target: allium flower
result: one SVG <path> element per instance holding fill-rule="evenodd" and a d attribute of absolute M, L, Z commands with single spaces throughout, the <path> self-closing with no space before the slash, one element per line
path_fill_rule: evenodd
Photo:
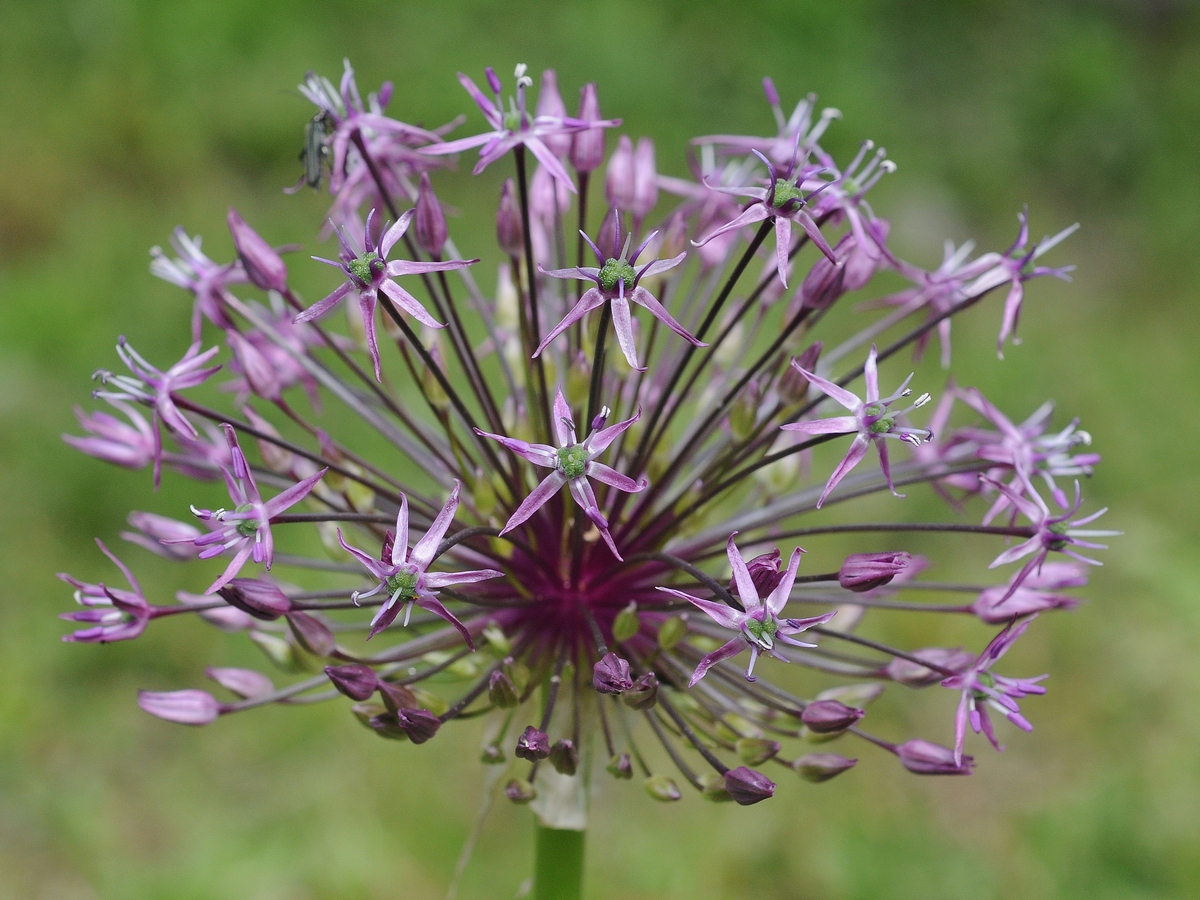
<path fill-rule="evenodd" d="M 535 350 L 533 356 L 538 357 L 551 342 L 593 310 L 608 304 L 618 343 L 630 367 L 635 369 L 644 370 L 638 363 L 629 304 L 630 300 L 650 311 L 655 318 L 697 348 L 708 346 L 690 334 L 640 282 L 644 278 L 660 275 L 681 264 L 686 257 L 685 253 L 667 260 L 653 260 L 639 269 L 635 268 L 639 258 L 656 233 L 647 237 L 630 257 L 629 250 L 633 235 L 631 231 L 626 237 L 618 258 L 606 258 L 598 246 L 585 235 L 581 235 L 595 255 L 599 267 L 575 267 L 542 272 L 556 278 L 590 280 L 597 286 L 588 289 L 572 309 L 546 336 Z M 616 234 L 620 229 L 620 219 L 616 218 Z"/>
<path fill-rule="evenodd" d="M 297 316 L 295 322 L 302 323 L 321 317 L 342 299 L 353 293 L 357 294 L 376 377 L 380 379 L 380 360 L 374 320 L 379 291 L 423 325 L 438 329 L 446 327 L 432 318 L 422 305 L 394 280 L 398 276 L 455 270 L 477 263 L 479 259 L 469 260 L 419 262 L 387 259 L 395 245 L 403 236 L 413 217 L 414 211 L 407 212 L 395 223 L 386 229 L 378 243 L 373 236 L 372 223 L 376 210 L 367 216 L 363 253 L 355 250 L 343 229 L 337 231 L 341 247 L 339 262 L 318 257 L 313 259 L 341 269 L 349 279 L 331 293 Z"/>
<path fill-rule="evenodd" d="M 797 641 L 793 636 L 830 620 L 837 611 L 802 619 L 778 617 L 787 603 L 796 577 L 803 550 L 796 548 L 793 552 L 786 570 L 778 584 L 767 597 L 761 599 L 745 561 L 730 535 L 727 545 L 727 554 L 744 611 L 720 603 L 695 597 L 677 590 L 663 587 L 658 589 L 691 603 L 724 628 L 741 633 L 703 658 L 689 680 L 689 688 L 699 682 L 714 665 L 749 648 L 751 655 L 745 676 L 748 681 L 756 681 L 753 671 L 760 652 L 785 662 L 790 660 L 776 648 L 776 642 L 798 647 L 814 647 L 818 645 Z"/>
<path fill-rule="evenodd" d="M 1017 623 L 1011 623 L 992 640 L 972 666 L 961 674 L 945 679 L 942 686 L 962 692 L 955 720 L 955 737 L 954 760 L 956 766 L 962 764 L 966 725 L 969 721 L 974 733 L 983 733 L 997 750 L 1003 749 L 997 741 L 987 710 L 989 706 L 1023 730 L 1032 732 L 1032 725 L 1021 715 L 1016 701 L 1030 695 L 1044 694 L 1046 689 L 1037 683 L 1049 676 L 1043 675 L 1030 679 L 1014 679 L 992 673 L 991 669 L 1026 630 L 1036 616 L 1032 616 Z"/>
<path fill-rule="evenodd" d="M 604 130 L 593 85 L 584 88 L 578 120 L 566 116 L 555 76 L 547 72 L 535 115 L 528 111 L 524 68 L 507 112 L 490 69 L 491 101 L 463 76 L 492 130 L 454 143 L 383 116 L 391 87 L 363 103 L 348 67 L 340 88 L 311 75 L 303 90 L 320 108 L 306 128 L 303 182 L 317 188 L 332 156 L 330 223 L 339 238 L 344 285 L 305 310 L 276 252 L 231 214 L 240 262 L 219 267 L 178 231 L 179 262 L 157 255 L 154 270 L 196 296 L 196 309 L 218 326 L 222 345 L 201 354 L 199 318 L 189 355 L 163 373 L 121 344 L 133 376 L 106 376 L 111 412 L 78 413 L 84 436 L 64 438 L 84 452 L 130 469 L 154 463 L 200 483 L 223 475 L 233 508 L 195 511 L 202 528 L 143 511 L 130 515 L 129 542 L 181 564 L 178 604 L 154 606 L 122 563 L 129 590 L 65 578 L 79 593 L 77 642 L 136 638 L 155 618 L 187 613 L 259 649 L 281 675 L 221 667 L 198 670 L 232 699 L 193 689 L 141 692 L 139 706 L 164 720 L 195 725 L 270 704 L 340 703 L 374 735 L 419 744 L 448 740 L 451 721 L 481 718 L 483 759 L 511 801 L 529 805 L 545 829 L 586 828 L 593 746 L 617 784 L 636 778 L 651 799 L 675 803 L 689 787 L 707 799 L 750 805 L 793 790 L 771 765 L 820 783 L 854 767 L 854 757 L 810 752 L 823 741 L 864 742 L 915 774 L 969 775 L 964 723 L 990 734 L 988 703 L 1021 725 L 1015 701 L 1042 688 L 990 671 L 1036 613 L 1075 606 L 1081 571 L 1046 557 L 1092 547 L 1078 496 L 1064 515 L 1052 514 L 1033 484 L 1067 507 L 1056 480 L 1090 473 L 1098 460 L 1075 423 L 1051 427 L 1049 406 L 1019 424 L 975 392 L 948 387 L 926 430 L 909 422 L 908 383 L 883 398 L 877 370 L 998 289 L 1009 291 L 1008 335 L 1030 278 L 1053 239 L 978 257 L 956 252 L 937 274 L 917 277 L 888 251 L 889 220 L 875 216 L 863 196 L 892 165 L 867 141 L 844 166 L 818 142 L 835 115 L 815 116 L 811 97 L 786 119 L 770 81 L 764 85 L 779 128 L 775 137 L 706 136 L 691 157 L 694 183 L 655 174 L 654 144 L 621 139 L 607 164 L 609 208 L 589 209 L 583 192 L 569 217 L 568 157 L 582 185 L 603 165 Z M 497 289 L 477 283 L 436 197 L 451 174 L 437 159 L 480 146 L 478 171 L 516 150 L 499 203 L 463 234 L 496 233 Z M 943 708 L 948 731 L 954 703 L 935 683 L 959 691 L 956 748 L 876 734 L 867 706 L 887 687 Z M 858 521 L 851 500 L 925 486 L 949 503 L 945 518 L 887 503 L 891 519 Z M 964 543 L 1016 539 L 993 563 L 1027 562 L 1004 586 L 939 573 L 979 557 Z M 915 617 L 910 649 L 875 640 L 860 623 L 877 612 Z M 920 629 L 935 614 L 958 615 L 989 633 L 952 648 Z M 222 409 L 180 396 L 215 372 L 216 354 L 233 363 Z M 782 663 L 819 672 L 823 686 L 813 697 L 771 682 Z M 809 483 L 814 444 L 850 435 L 845 458 Z M 383 301 L 399 351 L 381 359 L 373 314 Z M 359 300 L 348 335 L 320 316 L 351 295 Z M 928 317 L 878 353 L 872 342 L 917 311 Z M 875 285 L 892 268 L 918 285 L 902 300 Z M 221 556 L 227 568 L 214 582 L 197 561 Z M 682 199 L 655 222 L 659 188 Z M 854 469 L 875 443 L 882 472 Z M 800 548 L 782 559 L 801 537 L 815 563 L 799 574 Z M 422 274 L 419 301 L 393 279 Z M 629 303 L 646 306 L 654 318 L 635 328 Z M 844 516 L 820 511 L 838 485 Z M 641 246 L 620 228 L 621 212 L 632 215 Z M 970 409 L 984 420 L 956 428 L 950 419 Z M 847 415 L 814 419 L 831 398 Z M 622 355 L 605 352 L 611 318 Z M 806 263 L 798 251 L 809 242 L 824 252 Z M 749 193 L 754 202 L 742 212 L 730 195 Z M 388 261 L 401 239 L 412 259 Z M 895 306 L 861 327 L 862 312 Z M 766 162 L 768 183 L 746 189 Z M 790 266 L 800 287 L 783 298 Z M 540 164 L 530 183 L 525 146 Z M 239 294 L 266 290 L 269 306 Z M 382 209 L 397 223 L 377 233 Z M 598 266 L 580 265 L 588 243 Z M 778 244 L 762 252 L 771 226 Z"/>
<path fill-rule="evenodd" d="M 912 394 L 907 385 L 913 376 L 909 375 L 898 390 L 886 398 L 880 399 L 876 348 L 873 343 L 864 368 L 866 391 L 865 401 L 844 388 L 793 363 L 797 371 L 811 384 L 851 412 L 853 415 L 784 424 L 782 430 L 814 435 L 856 434 L 846 455 L 830 477 L 816 505 L 819 510 L 832 491 L 864 457 L 873 442 L 879 454 L 881 468 L 889 488 L 899 497 L 892 480 L 890 461 L 885 441 L 890 438 L 917 445 L 933 436 L 929 430 L 898 424 L 897 419 L 930 401 L 929 393 L 923 394 L 910 406 L 899 411 L 891 408 L 896 401 Z"/>
<path fill-rule="evenodd" d="M 516 98 L 509 98 L 509 109 L 505 110 L 502 98 L 502 82 L 491 67 L 486 68 L 487 82 L 496 99 L 489 99 L 466 74 L 458 73 L 459 81 L 480 109 L 492 130 L 475 136 L 425 147 L 422 152 L 433 155 L 451 154 L 481 146 L 480 157 L 473 170 L 476 175 L 516 147 L 527 147 L 540 164 L 571 191 L 575 191 L 571 178 L 547 142 L 556 142 L 558 138 L 585 130 L 618 126 L 621 120 L 583 120 L 560 115 L 529 115 L 525 92 L 533 83 L 527 73 L 527 66 L 520 64 L 515 69 Z"/>
<path fill-rule="evenodd" d="M 636 481 L 595 460 L 640 417 L 640 411 L 627 420 L 605 427 L 609 412 L 606 407 L 592 423 L 591 430 L 582 442 L 578 441 L 571 411 L 560 387 L 556 393 L 553 408 L 553 424 L 558 445 L 534 444 L 501 435 L 478 431 L 480 435 L 496 441 L 522 458 L 538 466 L 554 470 L 520 503 L 499 534 L 506 534 L 529 519 L 566 485 L 583 513 L 597 528 L 615 557 L 622 559 L 610 533 L 608 523 L 599 508 L 590 478 L 624 492 L 639 492 L 647 487 L 648 481 Z"/>
<path fill-rule="evenodd" d="M 176 227 L 171 239 L 171 243 L 179 257 L 170 260 L 160 247 L 152 247 L 150 271 L 155 276 L 190 291 L 195 297 L 192 320 L 192 342 L 201 341 L 202 323 L 205 317 L 222 329 L 232 323 L 224 309 L 224 300 L 231 286 L 248 282 L 249 278 L 239 261 L 218 265 L 201 251 L 201 237 L 190 238 L 184 229 Z"/>
<path fill-rule="evenodd" d="M 306 497 L 328 469 L 321 469 L 269 500 L 263 501 L 251 470 L 239 445 L 234 429 L 226 423 L 223 427 L 232 458 L 232 467 L 223 471 L 229 493 L 235 505 L 233 510 L 210 510 L 193 508 L 194 514 L 203 521 L 217 523 L 215 530 L 194 539 L 193 544 L 200 548 L 199 559 L 208 559 L 233 550 L 234 555 L 223 574 L 207 589 L 206 594 L 213 594 L 234 578 L 250 557 L 268 570 L 272 567 L 274 547 L 270 524 L 271 518 L 282 513 Z"/>
<path fill-rule="evenodd" d="M 459 504 L 459 485 L 456 481 L 454 489 L 427 532 L 410 550 L 408 545 L 409 529 L 409 511 L 407 498 L 402 494 L 394 535 L 389 533 L 384 545 L 385 552 L 379 561 L 346 543 L 339 528 L 338 542 L 365 566 L 368 572 L 380 580 L 380 584 L 368 592 L 354 592 L 353 600 L 359 601 L 383 591 L 388 597 L 372 620 L 368 639 L 390 626 L 402 608 L 405 613 L 404 626 L 408 625 L 411 609 L 414 604 L 444 619 L 458 629 L 469 647 L 474 650 L 474 642 L 470 633 L 454 615 L 450 613 L 434 593 L 442 588 L 474 583 L 504 576 L 503 572 L 491 569 L 449 573 L 429 573 L 427 569 L 433 561 L 435 551 L 452 523 Z"/>

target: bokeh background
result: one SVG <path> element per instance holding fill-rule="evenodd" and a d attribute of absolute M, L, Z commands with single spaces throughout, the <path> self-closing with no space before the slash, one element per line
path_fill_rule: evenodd
<path fill-rule="evenodd" d="M 176 358 L 186 343 L 189 301 L 147 273 L 147 250 L 183 223 L 218 260 L 230 253 L 224 210 L 233 204 L 273 242 L 299 241 L 314 249 L 325 196 L 281 194 L 299 175 L 295 158 L 308 109 L 293 89 L 309 67 L 335 77 L 350 55 L 364 89 L 395 80 L 394 115 L 433 125 L 469 110 L 453 72 L 556 67 L 569 105 L 584 80 L 599 81 L 603 110 L 657 141 L 660 169 L 683 175 L 686 138 L 714 131 L 760 133 L 770 125 L 758 80 L 771 73 L 787 102 L 811 90 L 844 112 L 829 141 L 842 155 L 864 136 L 886 145 L 900 169 L 871 195 L 908 259 L 935 265 L 944 238 L 978 237 L 982 250 L 1007 246 L 1026 202 L 1036 237 L 1080 220 L 1082 228 L 1052 260 L 1079 264 L 1074 283 L 1030 285 L 1020 346 L 995 359 L 995 302 L 956 324 L 955 373 L 1021 415 L 1049 396 L 1093 433 L 1104 461 L 1086 494 L 1122 530 L 1079 611 L 1045 619 L 1011 658 L 1014 675 L 1052 670 L 1049 695 L 1027 703 L 1037 730 L 998 755 L 981 745 L 973 779 L 913 778 L 867 747 L 858 770 L 820 787 L 784 778 L 775 801 L 750 809 L 702 803 L 653 804 L 636 785 L 602 785 L 589 834 L 589 898 L 1175 898 L 1200 894 L 1200 619 L 1196 451 L 1200 441 L 1200 18 L 1185 0 L 1103 0 L 939 3 L 799 0 L 554 3 L 148 0 L 11 0 L 0 5 L 0 707 L 0 897 L 63 900 L 102 898 L 284 900 L 442 897 L 485 790 L 472 729 L 419 748 L 375 739 L 339 705 L 263 711 L 192 731 L 146 717 L 133 704 L 135 689 L 198 686 L 204 664 L 254 663 L 250 649 L 194 622 L 161 622 L 138 642 L 102 647 L 59 644 L 70 592 L 52 573 L 110 578 L 92 538 L 113 542 L 130 507 L 179 512 L 188 495 L 170 485 L 153 497 L 145 473 L 120 472 L 72 452 L 59 441 L 98 366 L 115 366 L 114 337 L 125 333 L 152 359 Z M 531 814 L 502 802 L 488 819 L 459 896 L 512 898 L 531 869 Z M 501 172 L 451 180 L 461 246 L 493 255 L 488 220 Z M 883 726 L 948 741 L 953 700 L 926 694 L 879 707 Z M 139 556 L 149 589 L 172 593 L 184 575 Z M 299 260 L 295 276 L 310 298 L 326 283 Z M 942 374 L 927 360 L 920 374 L 939 384 Z"/>

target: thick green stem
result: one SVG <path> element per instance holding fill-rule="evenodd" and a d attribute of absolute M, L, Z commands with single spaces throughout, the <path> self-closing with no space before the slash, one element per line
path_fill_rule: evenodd
<path fill-rule="evenodd" d="M 536 828 L 536 840 L 533 900 L 579 900 L 582 896 L 584 841 L 585 831 L 547 828 L 538 824 Z"/>

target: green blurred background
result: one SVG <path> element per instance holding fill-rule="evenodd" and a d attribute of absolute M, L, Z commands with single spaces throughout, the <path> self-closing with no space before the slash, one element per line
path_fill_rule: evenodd
<path fill-rule="evenodd" d="M 982 765 L 973 779 L 916 779 L 865 747 L 859 769 L 822 787 L 784 778 L 775 800 L 749 810 L 699 801 L 656 805 L 635 785 L 603 783 L 594 808 L 588 859 L 589 898 L 1168 898 L 1200 895 L 1200 624 L 1196 452 L 1199 430 L 1200 18 L 1184 0 L 1042 2 L 734 2 L 440 3 L 9 0 L 0 10 L 0 585 L 0 896 L 14 898 L 229 898 L 267 900 L 442 897 L 485 787 L 472 726 L 420 748 L 375 739 L 339 705 L 263 711 L 195 731 L 152 720 L 133 705 L 135 689 L 200 686 L 203 665 L 254 663 L 251 650 L 197 622 L 162 622 L 139 641 L 106 647 L 61 645 L 56 614 L 72 605 L 59 569 L 93 580 L 112 577 L 91 539 L 113 543 L 130 507 L 178 513 L 189 494 L 170 485 L 154 498 L 146 474 L 117 471 L 68 450 L 59 440 L 96 367 L 117 365 L 112 344 L 122 332 L 152 359 L 176 359 L 187 341 L 188 300 L 147 273 L 147 250 L 179 223 L 205 236 L 213 258 L 228 258 L 225 208 L 233 204 L 271 241 L 315 243 L 325 196 L 285 196 L 308 109 L 293 89 L 309 67 L 336 78 L 348 54 L 365 90 L 394 79 L 393 115 L 434 125 L 470 109 L 454 71 L 556 67 L 569 107 L 581 82 L 598 80 L 604 113 L 624 117 L 627 132 L 656 138 L 660 170 L 682 175 L 685 139 L 711 131 L 760 133 L 770 125 L 758 80 L 771 73 L 787 103 L 810 90 L 845 113 L 829 140 L 841 157 L 864 136 L 886 145 L 900 169 L 871 195 L 906 257 L 932 266 L 946 237 L 1005 247 L 1027 202 L 1035 237 L 1079 220 L 1083 227 L 1050 261 L 1078 263 L 1074 284 L 1032 284 L 1022 324 L 1023 345 L 995 359 L 996 303 L 957 323 L 954 372 L 1020 416 L 1049 395 L 1093 433 L 1105 460 L 1086 492 L 1122 530 L 1079 611 L 1045 620 L 1011 656 L 1014 675 L 1052 671 L 1049 695 L 1028 702 L 1032 736 L 1006 729 L 1007 753 L 976 746 Z M 530 870 L 531 814 L 502 802 L 489 819 L 459 896 L 512 897 Z M 881 707 L 882 731 L 948 740 L 952 701 L 925 693 Z M 488 229 L 468 222 L 492 203 L 503 165 L 480 180 L 449 179 L 447 199 L 463 210 L 460 245 L 492 254 Z M 124 549 L 156 593 L 187 586 L 183 573 Z M 310 298 L 327 283 L 297 256 L 295 278 Z M 931 643 L 937 632 L 908 630 L 909 642 Z M 943 376 L 927 361 L 921 373 L 937 384 Z"/>

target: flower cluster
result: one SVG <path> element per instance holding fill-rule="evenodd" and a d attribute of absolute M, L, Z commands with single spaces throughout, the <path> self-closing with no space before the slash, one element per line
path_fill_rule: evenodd
<path fill-rule="evenodd" d="M 898 258 L 866 194 L 896 167 L 869 141 L 843 166 L 820 143 L 838 114 L 805 97 L 786 118 L 773 83 L 763 82 L 778 131 L 771 137 L 712 135 L 695 139 L 691 179 L 659 174 L 653 141 L 620 136 L 604 173 L 605 210 L 586 206 L 614 119 L 602 118 L 596 86 L 584 85 L 577 116 L 569 116 L 551 71 L 532 110 L 524 65 L 506 102 L 502 80 L 488 68 L 486 93 L 464 74 L 458 78 L 487 121 L 480 134 L 446 140 L 467 118 L 431 132 L 384 112 L 403 93 L 386 84 L 364 102 L 348 63 L 340 86 L 310 74 L 300 90 L 317 108 L 305 132 L 303 184 L 329 186 L 340 282 L 310 306 L 294 290 L 284 258 L 233 210 L 228 218 L 238 258 L 217 264 L 180 228 L 172 260 L 155 247 L 151 271 L 194 296 L 190 342 L 180 362 L 159 369 L 122 338 L 116 351 L 132 374 L 98 373 L 109 412 L 78 412 L 85 436 L 64 438 L 83 452 L 129 468 L 168 469 L 194 481 L 193 522 L 135 511 L 126 541 L 196 570 L 176 603 L 151 604 L 129 568 L 101 543 L 130 586 L 117 588 L 64 575 L 83 609 L 63 617 L 86 625 L 65 639 L 101 643 L 136 638 L 159 616 L 191 613 L 254 642 L 289 683 L 247 669 L 209 669 L 228 699 L 197 689 L 141 693 L 141 708 L 165 720 L 197 725 L 265 704 L 342 700 L 378 736 L 424 744 L 454 719 L 485 718 L 483 763 L 512 767 L 504 792 L 552 824 L 579 820 L 588 747 L 602 747 L 614 779 L 640 778 L 653 799 L 679 800 L 681 780 L 708 798 L 750 805 L 773 796 L 780 768 L 820 783 L 857 762 L 822 745 L 858 740 L 917 774 L 968 774 L 967 725 L 1000 747 L 989 709 L 1028 731 L 1018 700 L 1046 691 L 1040 681 L 992 671 L 1039 613 L 1074 607 L 1096 537 L 1078 485 L 1098 461 L 1077 421 L 1053 431 L 1049 404 L 1018 425 L 976 390 L 949 385 L 922 422 L 930 392 L 905 403 L 913 373 L 885 396 L 879 372 L 938 335 L 948 364 L 950 319 L 1005 288 L 999 343 L 1013 335 L 1028 280 L 1067 272 L 1036 263 L 1072 229 L 1031 244 L 1025 214 L 1014 246 L 970 260 L 968 244 L 930 271 Z M 455 154 L 479 148 L 475 169 L 512 164 L 495 213 L 497 245 L 464 259 L 435 192 Z M 916 612 L 971 617 L 996 634 L 978 653 L 955 647 L 900 648 L 856 633 L 866 611 L 882 618 Z M 941 685 L 950 745 L 876 734 L 866 708 L 889 684 L 915 689 Z M 1003 584 L 958 584 L 923 577 L 940 559 L 913 555 L 905 541 L 938 532 L 948 560 L 964 541 L 995 543 L 993 568 L 1022 563 Z M 942 521 L 906 521 L 901 502 L 886 522 L 826 521 L 823 509 L 903 487 L 934 490 L 949 508 Z M 217 376 L 222 344 L 204 337 L 223 339 L 233 400 L 221 410 L 198 401 L 195 390 Z M 879 272 L 913 285 L 849 307 L 842 297 L 867 293 Z M 831 315 L 851 337 L 827 351 L 816 330 Z M 833 469 L 810 480 L 825 442 L 838 444 Z M 785 668 L 811 673 L 787 690 L 770 679 Z M 494 294 L 478 274 L 487 255 L 499 266 Z M 853 332 L 845 321 L 886 309 Z M 339 330 L 332 315 L 342 299 L 348 325 Z M 874 444 L 880 467 L 859 465 Z M 661 210 L 659 189 L 682 200 Z M 847 538 L 865 545 L 845 556 Z"/>

